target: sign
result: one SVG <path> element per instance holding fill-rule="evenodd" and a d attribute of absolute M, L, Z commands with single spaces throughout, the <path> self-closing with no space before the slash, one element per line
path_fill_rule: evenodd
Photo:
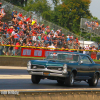
<path fill-rule="evenodd" d="M 32 49 L 30 48 L 21 48 L 21 56 L 32 56 Z"/>
<path fill-rule="evenodd" d="M 34 56 L 40 57 L 41 55 L 42 57 L 42 50 L 34 50 Z"/>
<path fill-rule="evenodd" d="M 96 55 L 97 57 L 96 52 L 91 52 L 91 57 L 92 59 L 96 59 Z"/>
<path fill-rule="evenodd" d="M 46 57 L 51 53 L 49 52 L 56 51 L 64 51 L 62 50 L 54 50 L 42 49 L 28 48 L 21 48 L 21 56 L 34 57 Z"/>

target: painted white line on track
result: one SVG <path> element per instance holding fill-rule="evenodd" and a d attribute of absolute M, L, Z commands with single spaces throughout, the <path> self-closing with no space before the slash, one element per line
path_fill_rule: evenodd
<path fill-rule="evenodd" d="M 31 79 L 31 75 L 0 75 L 0 79 Z"/>
<path fill-rule="evenodd" d="M 0 66 L 0 69 L 27 69 L 27 67 L 21 67 L 17 66 L 19 67 L 15 66 Z"/>

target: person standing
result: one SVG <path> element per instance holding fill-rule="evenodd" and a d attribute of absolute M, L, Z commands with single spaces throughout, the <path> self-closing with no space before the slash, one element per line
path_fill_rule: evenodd
<path fill-rule="evenodd" d="M 20 47 L 17 46 L 20 46 L 19 40 L 18 39 L 15 45 L 15 56 L 19 55 L 20 53 Z"/>
<path fill-rule="evenodd" d="M 97 53 L 97 60 L 99 60 L 100 58 L 100 47 Z"/>

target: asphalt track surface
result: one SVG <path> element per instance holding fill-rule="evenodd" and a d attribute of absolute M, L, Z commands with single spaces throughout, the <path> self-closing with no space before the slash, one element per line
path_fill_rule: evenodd
<path fill-rule="evenodd" d="M 68 87 L 63 85 L 59 85 L 56 80 L 52 80 L 44 79 L 44 80 L 42 79 L 39 84 L 33 84 L 31 81 L 31 75 L 29 75 L 26 69 L 26 67 L 19 67 L 11 66 L 13 67 L 9 66 L 0 66 L 0 90 L 4 90 L 11 89 L 11 90 L 16 89 L 88 89 L 86 88 L 91 89 L 91 88 L 94 89 L 92 88 L 99 89 L 100 87 L 100 79 L 97 86 L 98 87 L 89 87 L 89 85 L 85 82 L 84 81 L 80 82 L 75 82 L 74 86 L 72 87 Z"/>

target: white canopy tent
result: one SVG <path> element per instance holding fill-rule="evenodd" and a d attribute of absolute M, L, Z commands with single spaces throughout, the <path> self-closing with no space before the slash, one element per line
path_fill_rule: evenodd
<path fill-rule="evenodd" d="M 98 44 L 96 42 L 92 41 L 87 41 L 79 40 L 80 44 L 81 47 L 85 47 L 89 45 L 89 47 L 94 46 L 97 48 L 98 48 Z"/>

